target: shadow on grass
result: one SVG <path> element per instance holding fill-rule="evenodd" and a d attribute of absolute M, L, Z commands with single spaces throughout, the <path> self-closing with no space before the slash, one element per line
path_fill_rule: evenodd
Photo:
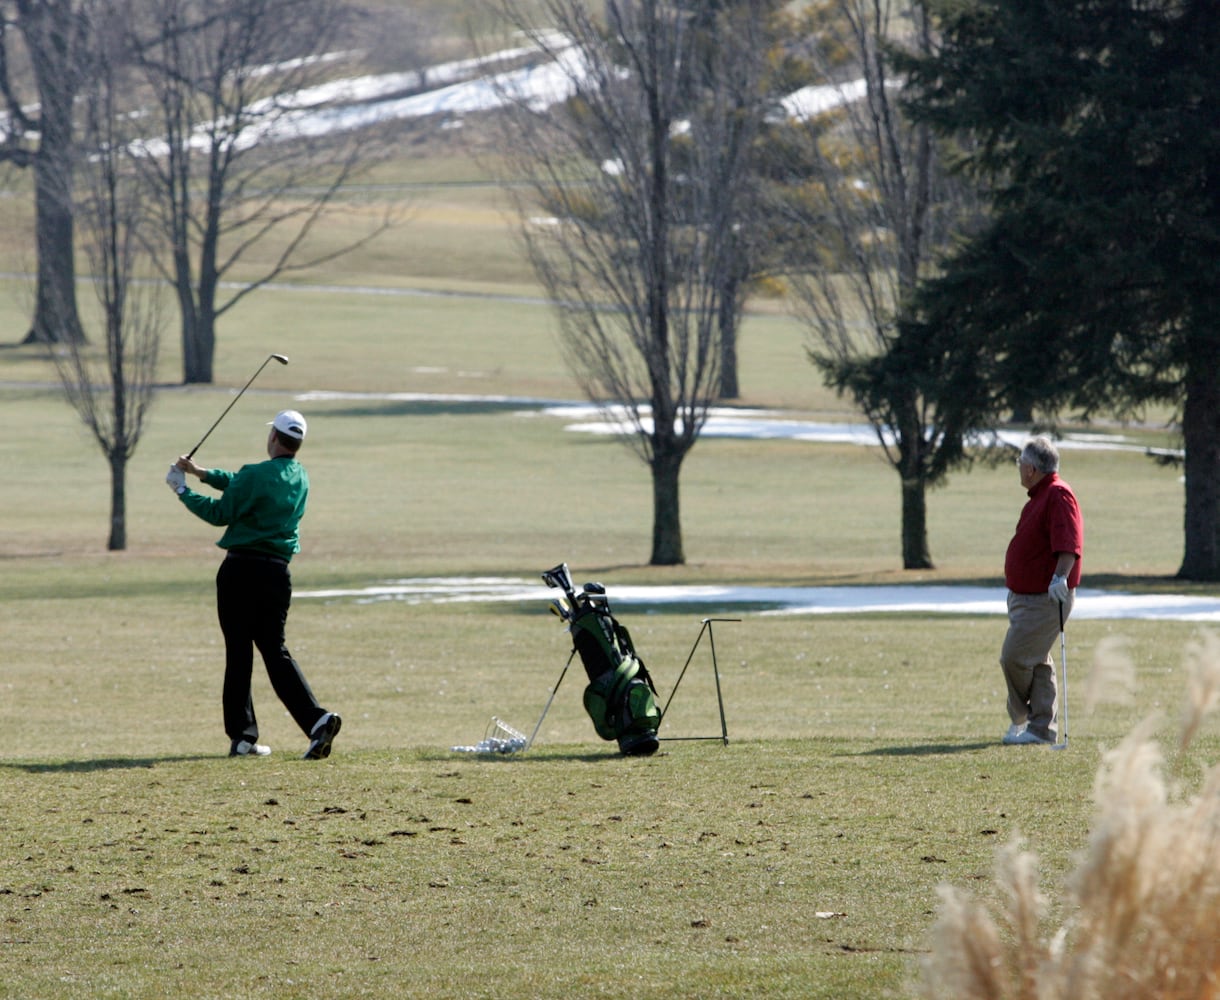
<path fill-rule="evenodd" d="M 439 751 L 419 754 L 420 759 L 433 762 L 452 762 L 463 759 L 494 765 L 509 763 L 518 763 L 524 761 L 535 764 L 570 763 L 576 762 L 593 763 L 629 759 L 613 750 L 601 752 L 550 752 L 543 750 L 531 750 L 507 754 L 445 752 Z"/>
<path fill-rule="evenodd" d="M 1086 576 L 1082 585 L 1086 587 L 1124 592 L 1197 596 L 1213 596 L 1220 593 L 1220 585 L 1215 581 L 1194 581 L 1184 580 L 1174 576 L 1158 576 L 1111 573 L 1092 574 L 1086 568 Z"/>
<path fill-rule="evenodd" d="M 0 761 L 0 770 L 20 771 L 31 774 L 66 773 L 87 773 L 113 770 L 136 769 L 151 769 L 160 764 L 188 762 L 216 759 L 221 755 L 207 754 L 185 756 L 115 758 L 101 758 L 55 762 Z"/>
<path fill-rule="evenodd" d="M 363 402 L 357 405 L 327 409 L 328 416 L 361 418 L 368 417 L 413 417 L 483 415 L 537 409 L 547 404 L 542 401 L 461 398 L 457 399 L 391 400 L 377 402 Z"/>
<path fill-rule="evenodd" d="M 1163 594 L 1197 596 L 1220 595 L 1220 581 L 1193 581 L 1181 579 L 1175 575 L 1128 574 L 1113 572 L 1092 572 L 1086 564 L 1082 588 L 1141 594 Z M 1006 590 L 1003 576 L 945 578 L 934 582 L 949 586 L 973 586 Z"/>
<path fill-rule="evenodd" d="M 700 621 L 710 618 L 718 621 L 725 619 L 739 620 L 744 615 L 783 610 L 788 606 L 778 601 L 745 600 L 737 601 L 720 598 L 694 599 L 687 601 L 651 601 L 643 599 L 618 598 L 611 596 L 611 609 L 617 618 L 621 613 L 633 616 L 663 616 L 670 617 L 688 615 L 694 620 L 694 631 L 698 631 Z M 546 620 L 546 606 L 535 600 L 520 603 L 500 602 L 495 610 L 523 616 L 540 616 Z M 551 591 L 552 595 L 559 596 L 559 591 Z"/>
<path fill-rule="evenodd" d="M 964 744 L 939 744 L 905 745 L 879 748 L 859 753 L 841 754 L 837 756 L 891 756 L 895 757 L 910 756 L 922 756 L 941 755 L 990 749 L 998 744 L 994 741 Z"/>

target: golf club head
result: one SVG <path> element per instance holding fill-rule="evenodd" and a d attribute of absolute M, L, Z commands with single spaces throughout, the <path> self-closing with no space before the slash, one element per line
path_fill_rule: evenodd
<path fill-rule="evenodd" d="M 566 603 L 560 599 L 556 599 L 551 602 L 550 607 L 550 611 L 562 620 L 566 622 L 570 619 L 570 612 Z"/>
<path fill-rule="evenodd" d="M 593 595 L 604 595 L 606 592 L 605 586 L 598 582 L 586 582 L 583 587 L 584 592 Z"/>
<path fill-rule="evenodd" d="M 287 356 L 279 354 L 271 354 L 270 357 L 283 365 L 286 365 L 290 362 Z"/>
<path fill-rule="evenodd" d="M 562 563 L 542 573 L 542 578 L 548 587 L 562 589 L 565 594 L 571 594 L 573 590 L 572 578 L 567 563 Z"/>

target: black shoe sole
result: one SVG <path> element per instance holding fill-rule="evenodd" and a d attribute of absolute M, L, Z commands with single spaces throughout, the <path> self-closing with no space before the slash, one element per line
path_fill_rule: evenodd
<path fill-rule="evenodd" d="M 659 741 L 654 730 L 619 740 L 620 752 L 625 756 L 649 756 L 655 753 L 659 747 Z"/>
<path fill-rule="evenodd" d="M 314 738 L 303 757 L 306 760 L 318 760 L 327 758 L 331 751 L 333 740 L 340 730 L 342 722 L 341 717 L 332 712 L 323 732 Z"/>

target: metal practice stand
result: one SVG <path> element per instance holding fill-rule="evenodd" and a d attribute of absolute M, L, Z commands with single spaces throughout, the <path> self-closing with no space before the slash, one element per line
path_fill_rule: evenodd
<path fill-rule="evenodd" d="M 716 618 L 702 619 L 702 627 L 675 684 L 662 710 L 661 723 L 668 717 L 669 707 L 706 631 L 709 639 L 719 712 L 721 731 L 720 736 L 693 736 L 657 737 L 665 741 L 694 740 L 721 740 L 723 745 L 727 745 L 729 741 L 719 672 L 712 626 L 714 622 L 740 622 L 742 619 Z"/>

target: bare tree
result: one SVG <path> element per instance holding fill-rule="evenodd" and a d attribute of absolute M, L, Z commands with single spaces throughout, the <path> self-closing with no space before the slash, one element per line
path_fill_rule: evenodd
<path fill-rule="evenodd" d="M 145 144 L 141 162 L 150 179 L 159 225 L 170 243 L 170 255 L 158 265 L 175 291 L 181 315 L 184 383 L 212 382 L 217 320 L 246 296 L 286 272 L 316 265 L 354 249 L 391 224 L 385 217 L 364 235 L 338 249 L 306 254 L 307 241 L 357 170 L 374 162 L 378 143 L 366 133 L 314 128 L 332 96 L 319 86 L 326 79 L 332 47 L 340 45 L 352 7 L 329 0 L 147 0 L 142 17 L 132 22 L 132 47 L 155 105 L 161 135 Z M 271 248 L 270 261 L 249 267 L 231 291 L 225 292 L 223 282 L 238 275 L 238 263 L 248 264 L 255 246 Z"/>
<path fill-rule="evenodd" d="M 721 84 L 731 74 L 760 73 L 761 50 L 751 3 L 739 4 L 740 16 L 702 17 L 706 4 L 665 0 L 606 0 L 601 18 L 580 0 L 543 0 L 526 10 L 514 0 L 502 0 L 500 7 L 511 24 L 534 42 L 548 65 L 559 68 L 569 100 L 547 108 L 524 98 L 515 101 L 504 143 L 513 177 L 526 181 L 518 191 L 525 241 L 534 269 L 560 310 L 565 354 L 586 395 L 626 428 L 626 439 L 651 471 L 653 486 L 652 565 L 684 563 L 678 479 L 682 462 L 696 441 L 719 389 L 721 309 L 739 248 L 734 238 L 746 175 L 747 150 L 760 117 L 745 112 Z"/>
<path fill-rule="evenodd" d="M 87 60 L 83 57 L 92 31 L 94 0 L 18 0 L 0 3 L 0 97 L 4 104 L 0 133 L 0 159 L 34 171 L 37 280 L 34 312 L 25 343 L 77 342 L 84 336 L 77 310 L 74 253 L 73 182 L 76 152 L 74 109 Z M 32 96 L 22 84 L 32 82 Z"/>
<path fill-rule="evenodd" d="M 721 123 L 721 134 L 706 133 L 691 139 L 728 145 L 719 161 L 733 168 L 734 174 L 730 181 L 731 202 L 727 207 L 735 216 L 725 234 L 728 265 L 724 268 L 718 297 L 719 371 L 718 399 L 731 400 L 740 397 L 738 340 L 742 311 L 752 283 L 768 268 L 771 237 L 757 177 L 757 159 L 766 156 L 763 118 L 779 96 L 773 89 L 782 85 L 784 64 L 783 41 L 790 27 L 785 0 L 717 0 L 690 5 L 696 31 L 696 64 L 688 82 L 690 103 L 695 107 L 705 100 L 717 109 L 710 117 Z M 682 145 L 678 144 L 678 169 L 686 171 L 681 158 Z M 714 190 L 707 201 L 717 204 Z"/>
<path fill-rule="evenodd" d="M 137 268 L 145 258 L 141 228 L 146 222 L 146 194 L 126 152 L 130 136 L 120 130 L 125 117 L 117 97 L 126 91 L 120 36 L 111 10 L 111 18 L 95 37 L 91 55 L 89 85 L 82 96 L 85 109 L 82 143 L 88 154 L 78 163 L 81 197 L 77 211 L 101 309 L 104 338 L 98 351 L 76 340 L 51 350 L 66 396 L 93 435 L 107 459 L 111 477 L 109 550 L 126 549 L 126 467 L 139 442 L 153 396 L 161 330 L 156 302 L 157 286 L 138 282 Z"/>
<path fill-rule="evenodd" d="M 926 492 L 970 456 L 966 439 L 982 410 L 953 366 L 955 357 L 921 327 L 903 322 L 917 284 L 933 268 L 952 237 L 977 215 L 977 197 L 961 179 L 952 176 L 928 126 L 910 124 L 900 108 L 901 84 L 887 53 L 888 46 L 906 46 L 927 53 L 934 39 L 923 4 L 909 0 L 828 0 L 812 9 L 818 27 L 809 53 L 814 65 L 833 79 L 844 81 L 834 109 L 808 120 L 794 157 L 805 173 L 805 189 L 786 203 L 830 253 L 805 256 L 801 271 L 791 276 L 812 333 L 811 357 L 830 385 L 853 398 L 873 427 L 888 461 L 900 476 L 902 504 L 902 552 L 904 569 L 930 568 L 933 564 L 927 538 Z"/>

